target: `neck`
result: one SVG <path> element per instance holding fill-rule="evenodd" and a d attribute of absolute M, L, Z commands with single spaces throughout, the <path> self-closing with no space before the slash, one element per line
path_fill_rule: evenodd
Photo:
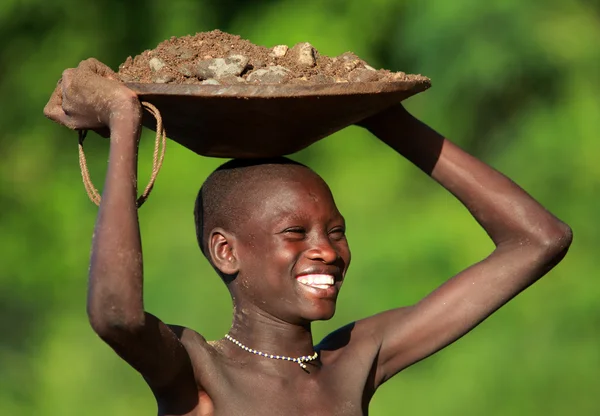
<path fill-rule="evenodd" d="M 312 355 L 314 351 L 310 322 L 305 325 L 288 323 L 256 308 L 236 305 L 234 309 L 233 322 L 229 335 L 249 348 L 269 354 L 289 356 L 293 358 L 306 355 Z"/>

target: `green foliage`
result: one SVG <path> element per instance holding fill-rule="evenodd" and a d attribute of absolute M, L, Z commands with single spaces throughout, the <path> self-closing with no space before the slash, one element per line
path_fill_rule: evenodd
<path fill-rule="evenodd" d="M 0 54 L 1 137 L 0 194 L 1 207 L 0 318 L 0 414 L 76 415 L 85 407 L 87 415 L 145 415 L 155 413 L 153 398 L 142 379 L 92 333 L 85 312 L 86 271 L 96 207 L 87 200 L 79 176 L 75 134 L 44 119 L 41 111 L 63 70 L 92 55 L 116 68 L 119 63 L 166 38 L 218 28 L 266 45 L 310 41 L 324 54 L 335 55 L 351 49 L 376 66 L 431 76 L 434 88 L 410 100 L 406 107 L 480 157 L 510 176 L 574 229 L 576 240 L 564 263 L 458 343 L 400 374 L 382 388 L 371 405 L 371 414 L 464 415 L 600 415 L 598 325 L 600 321 L 597 249 L 600 245 L 598 212 L 600 104 L 597 96 L 600 85 L 600 3 L 588 0 L 483 2 L 474 0 L 400 2 L 389 0 L 357 0 L 169 1 L 90 2 L 23 0 L 4 0 L 0 6 L 0 33 L 5 42 Z M 350 127 L 296 155 L 327 179 L 348 222 L 353 261 L 335 319 L 316 325 L 317 338 L 350 321 L 396 306 L 413 303 L 455 273 L 484 257 L 493 245 L 461 205 L 414 168 L 361 129 Z M 193 327 L 209 338 L 220 338 L 229 328 L 231 308 L 226 290 L 196 248 L 192 212 L 194 197 L 205 176 L 222 161 L 199 157 L 171 142 L 153 195 L 141 212 L 146 274 L 145 306 L 164 320 Z M 93 179 L 101 185 L 108 143 L 94 136 L 87 143 Z M 140 170 L 142 183 L 150 167 L 151 133 L 143 138 Z"/>

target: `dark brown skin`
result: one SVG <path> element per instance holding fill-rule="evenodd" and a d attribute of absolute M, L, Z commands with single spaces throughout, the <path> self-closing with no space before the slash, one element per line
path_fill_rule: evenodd
<path fill-rule="evenodd" d="M 292 176 L 272 180 L 255 191 L 256 213 L 236 232 L 219 229 L 211 230 L 208 249 L 215 265 L 226 274 L 238 273 L 230 288 L 236 306 L 230 334 L 249 347 L 268 353 L 297 357 L 319 351 L 319 360 L 304 371 L 295 363 L 271 360 L 248 353 L 225 339 L 210 343 L 192 329 L 167 325 L 145 311 L 142 296 L 142 253 L 136 205 L 136 169 L 141 111 L 136 95 L 115 80 L 114 72 L 97 61 L 88 59 L 76 69 L 67 70 L 44 111 L 49 118 L 74 129 L 92 129 L 105 134 L 110 131 L 111 146 L 107 176 L 93 240 L 88 301 L 89 321 L 99 336 L 142 375 L 156 396 L 159 415 L 366 415 L 371 398 L 379 386 L 398 372 L 454 342 L 546 273 L 564 257 L 572 239 L 571 230 L 505 176 L 471 156 L 407 113 L 400 104 L 360 124 L 455 195 L 491 237 L 496 247 L 488 257 L 452 278 L 417 304 L 384 312 L 338 329 L 313 348 L 311 321 L 330 318 L 335 310 L 335 300 L 351 258 L 344 232 L 344 222 L 325 183 L 310 170 L 294 166 Z M 335 288 L 329 295 L 309 293 L 295 278 L 306 272 L 331 274 L 336 278 Z"/>

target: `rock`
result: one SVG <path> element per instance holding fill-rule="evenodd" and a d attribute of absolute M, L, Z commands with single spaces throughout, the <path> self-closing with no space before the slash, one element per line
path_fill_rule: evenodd
<path fill-rule="evenodd" d="M 278 84 L 282 83 L 287 80 L 290 75 L 290 71 L 286 68 L 281 66 L 271 66 L 271 67 L 256 70 L 249 74 L 246 80 L 251 83 L 268 84 Z"/>
<path fill-rule="evenodd" d="M 343 65 L 345 70 L 349 72 L 352 71 L 358 67 L 360 63 L 361 62 L 357 60 L 355 61 L 345 61 Z"/>
<path fill-rule="evenodd" d="M 343 62 L 343 66 L 345 70 L 349 72 L 353 70 L 359 66 L 363 61 L 357 56 L 353 53 L 349 52 L 347 52 L 336 58 Z"/>
<path fill-rule="evenodd" d="M 351 52 L 345 52 L 337 57 L 336 59 L 340 59 L 344 61 L 360 61 L 360 58 L 355 54 Z"/>
<path fill-rule="evenodd" d="M 216 68 L 218 64 L 222 62 L 224 65 L 224 59 L 218 58 L 220 59 L 212 59 L 201 61 L 193 68 L 193 72 L 196 77 L 201 80 L 204 80 L 216 77 L 216 72 L 215 68 Z"/>
<path fill-rule="evenodd" d="M 272 53 L 271 51 L 270 56 L 277 57 L 284 57 L 287 53 L 289 49 L 290 48 L 286 45 L 277 45 L 272 48 Z"/>
<path fill-rule="evenodd" d="M 218 81 L 214 79 L 208 79 L 206 80 L 201 82 L 201 85 L 220 85 L 222 84 Z"/>
<path fill-rule="evenodd" d="M 242 69 L 241 73 L 248 66 L 249 60 L 246 56 L 238 54 L 231 54 L 233 55 L 229 55 L 226 59 L 226 61 L 234 63 L 237 63 Z"/>
<path fill-rule="evenodd" d="M 333 77 L 328 76 L 323 74 L 317 74 L 311 78 L 311 82 L 318 84 L 322 84 L 333 83 L 334 81 Z"/>
<path fill-rule="evenodd" d="M 402 81 L 406 79 L 406 73 L 402 72 L 397 72 L 392 75 L 392 79 L 395 81 Z"/>
<path fill-rule="evenodd" d="M 394 82 L 405 81 L 407 77 L 405 73 L 403 72 L 399 72 L 395 73 L 389 73 L 385 74 L 382 80 L 386 82 Z"/>
<path fill-rule="evenodd" d="M 149 65 L 152 70 L 152 71 L 157 72 L 164 68 L 166 65 L 162 60 L 156 57 L 153 58 L 149 60 Z"/>
<path fill-rule="evenodd" d="M 377 70 L 369 65 L 366 65 L 365 63 L 365 69 L 372 71 L 376 71 Z"/>
<path fill-rule="evenodd" d="M 160 84 L 164 83 L 168 83 L 173 81 L 177 78 L 172 74 L 167 72 L 157 72 L 152 78 L 152 82 Z"/>
<path fill-rule="evenodd" d="M 227 77 L 220 78 L 218 82 L 219 82 L 223 85 L 236 85 L 242 83 L 246 83 L 246 81 L 242 78 L 238 76 L 227 76 Z"/>
<path fill-rule="evenodd" d="M 379 80 L 379 75 L 375 72 L 371 70 L 363 68 L 356 68 L 348 74 L 348 80 L 351 82 L 373 82 Z"/>
<path fill-rule="evenodd" d="M 193 68 L 188 64 L 182 64 L 177 67 L 177 71 L 186 77 L 191 77 L 194 75 Z"/>
<path fill-rule="evenodd" d="M 344 64 L 344 69 L 348 72 L 354 71 L 358 66 L 359 62 L 357 61 L 349 61 L 345 63 Z"/>
<path fill-rule="evenodd" d="M 135 82 L 139 81 L 137 78 L 131 75 L 125 74 L 120 74 L 119 77 L 122 82 Z"/>
<path fill-rule="evenodd" d="M 294 46 L 290 52 L 294 57 L 299 65 L 307 67 L 314 67 L 316 64 L 316 51 L 310 43 L 299 43 Z"/>
<path fill-rule="evenodd" d="M 194 74 L 201 80 L 213 78 L 217 79 L 229 76 L 238 76 L 245 70 L 248 63 L 248 58 L 241 55 L 232 55 L 224 59 L 222 58 L 216 58 L 199 62 L 195 67 Z"/>
<path fill-rule="evenodd" d="M 252 69 L 258 69 L 263 68 L 267 66 L 265 62 L 261 60 L 257 60 L 251 65 Z"/>

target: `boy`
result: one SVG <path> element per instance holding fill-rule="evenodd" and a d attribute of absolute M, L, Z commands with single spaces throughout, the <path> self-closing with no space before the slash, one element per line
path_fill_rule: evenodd
<path fill-rule="evenodd" d="M 555 266 L 564 257 L 571 242 L 571 230 L 510 180 L 468 154 L 408 114 L 400 104 L 360 123 L 368 130 L 455 195 L 487 232 L 497 247 L 487 258 L 463 271 L 415 305 L 392 310 L 346 325 L 313 346 L 310 322 L 333 317 L 337 295 L 350 262 L 350 253 L 344 232 L 345 224 L 324 181 L 308 168 L 282 158 L 263 161 L 230 161 L 212 174 L 203 185 L 196 206 L 196 226 L 201 249 L 230 290 L 234 304 L 233 325 L 225 338 L 211 343 L 191 329 L 165 324 L 144 310 L 142 296 L 142 256 L 136 205 L 136 178 L 137 146 L 141 128 L 141 109 L 136 95 L 116 80 L 114 73 L 96 60 L 86 60 L 75 69 L 67 69 L 45 109 L 46 116 L 73 129 L 92 129 L 110 135 L 111 142 L 108 171 L 93 240 L 88 301 L 89 320 L 96 333 L 143 376 L 156 397 L 159 415 L 367 415 L 369 402 L 380 385 L 397 373 L 455 341 Z"/>

